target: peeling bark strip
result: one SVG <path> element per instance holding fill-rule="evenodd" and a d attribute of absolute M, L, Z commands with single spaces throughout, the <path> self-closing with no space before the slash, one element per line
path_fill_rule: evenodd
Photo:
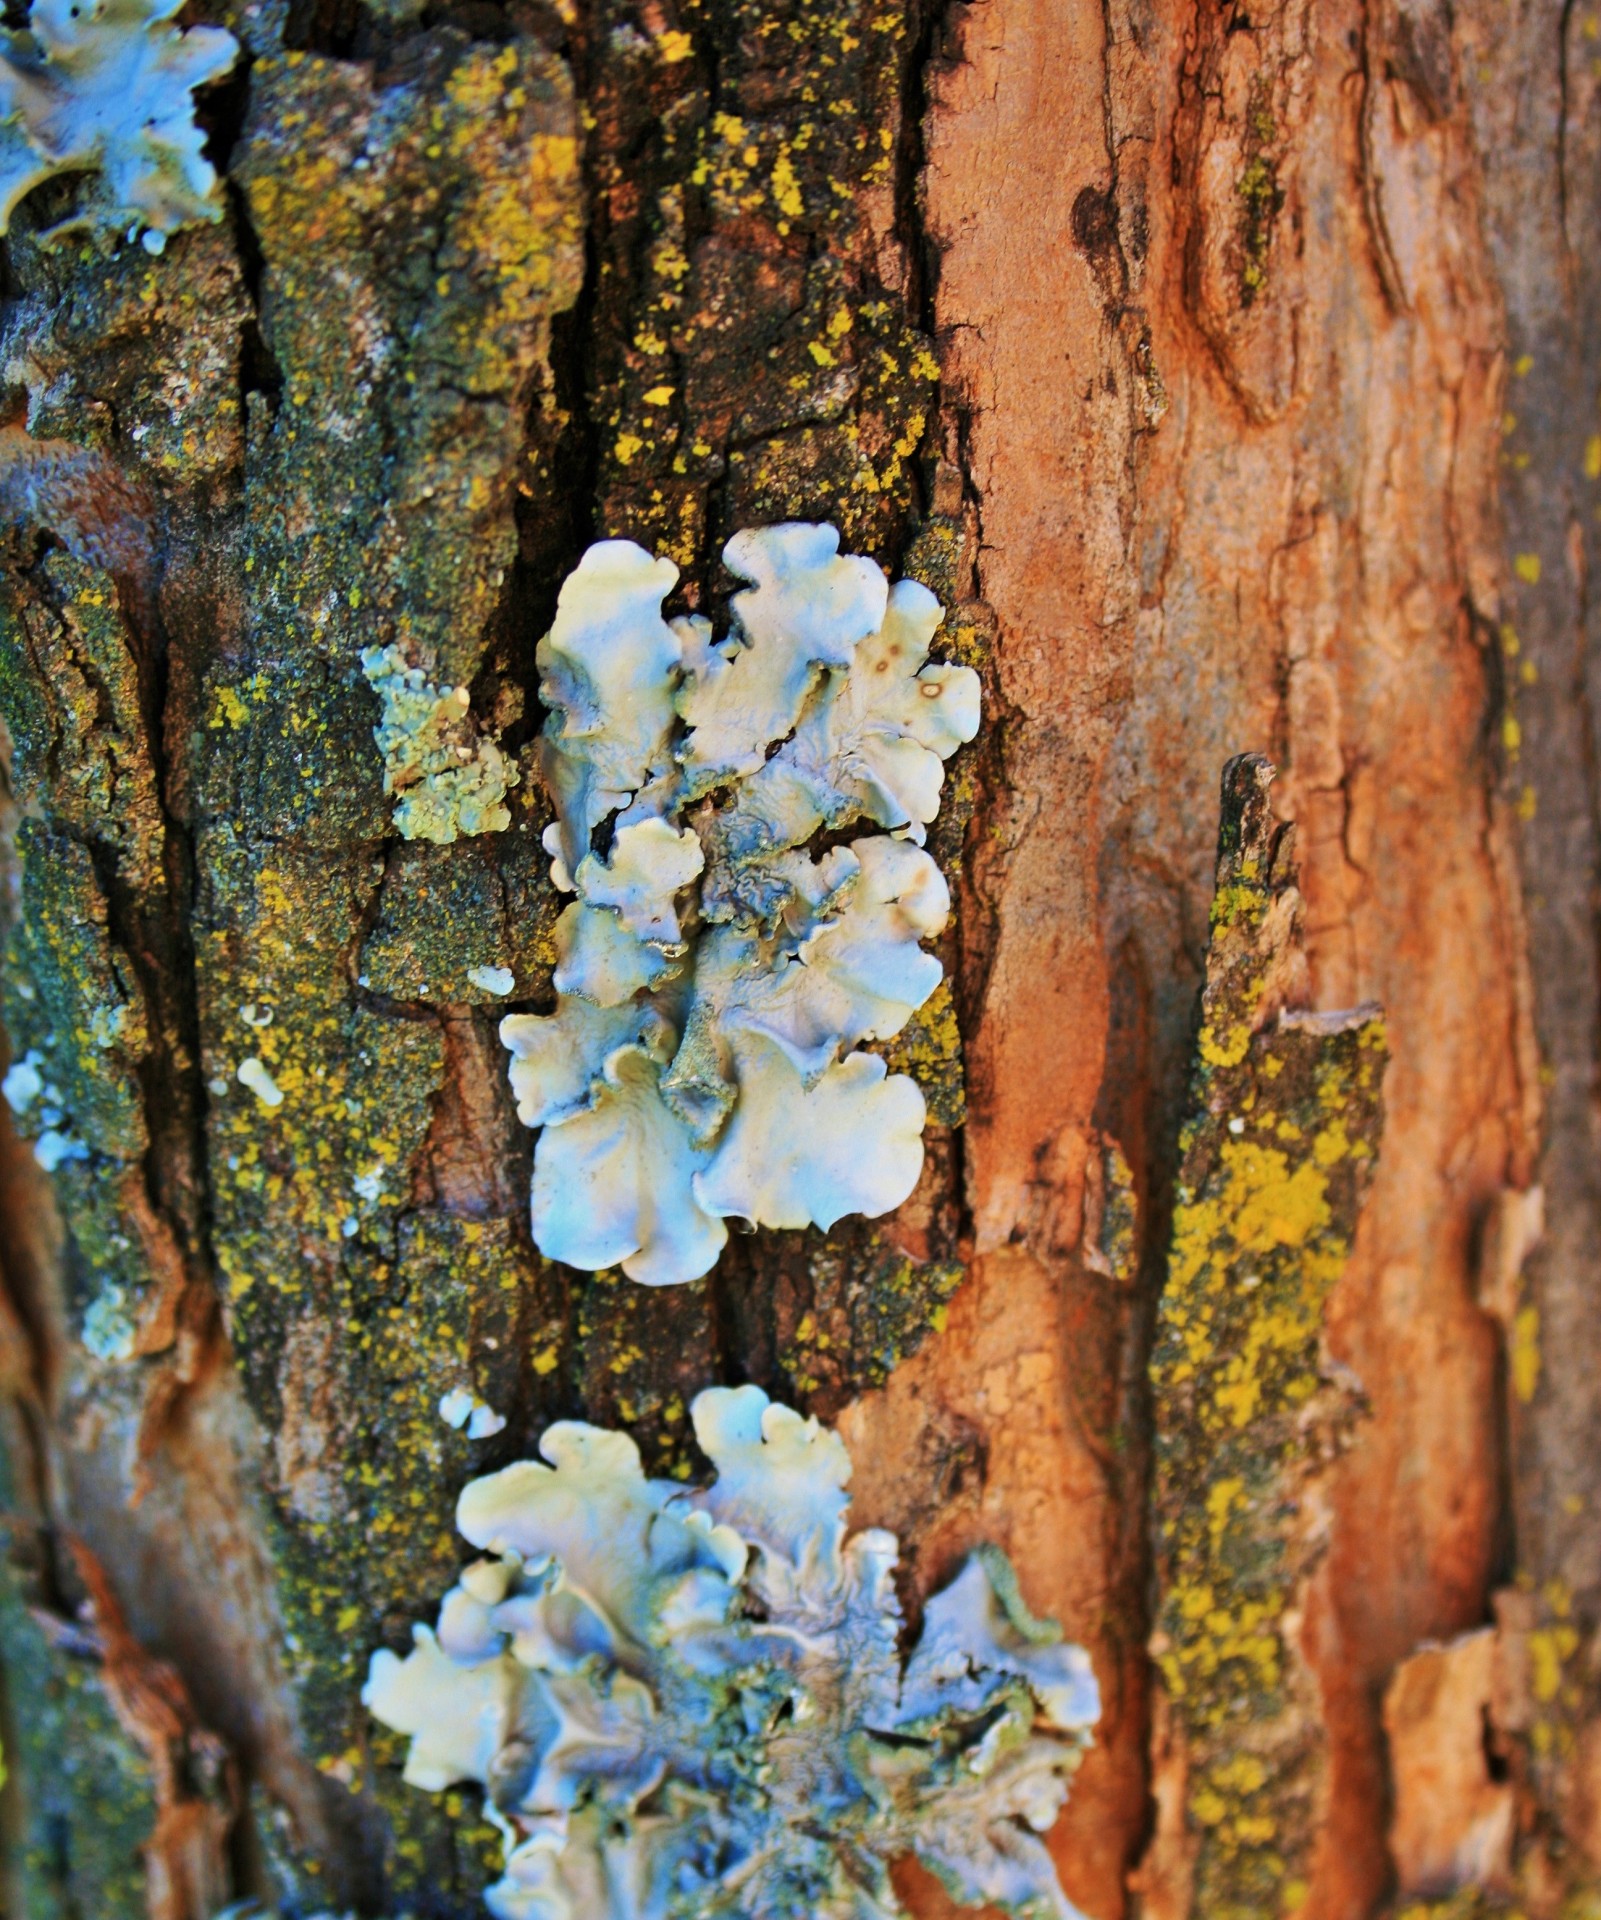
<path fill-rule="evenodd" d="M 974 837 L 973 875 L 987 907 L 967 984 L 970 1198 L 984 1256 L 953 1305 L 949 1371 L 923 1394 L 978 1426 L 1016 1563 L 1043 1570 L 1040 1596 L 1088 1646 L 1100 1621 L 1127 1690 L 1109 1688 L 1104 1737 L 1063 1826 L 1092 1822 L 1103 1870 L 1068 1885 L 1081 1904 L 1116 1914 L 1146 1830 L 1145 1658 L 1121 1637 L 1143 1608 L 1144 1331 L 1162 1270 L 1208 898 L 1217 769 L 1245 744 L 1268 748 L 1283 769 L 1278 804 L 1297 824 L 1313 1006 L 1383 1003 L 1390 1019 L 1385 1148 L 1356 1245 L 1327 1307 L 1331 1351 L 1360 1378 L 1373 1412 L 1332 1476 L 1330 1544 L 1308 1597 L 1330 1788 L 1306 1913 L 1344 1920 L 1373 1910 L 1390 1884 L 1382 1686 L 1418 1642 L 1480 1624 L 1503 1553 L 1497 1332 L 1473 1299 L 1476 1228 L 1496 1194 L 1526 1179 L 1537 1080 L 1522 1023 L 1518 903 L 1498 783 L 1498 672 L 1471 608 L 1504 570 L 1494 506 L 1501 431 L 1498 297 L 1478 223 L 1485 156 L 1460 99 L 1443 121 L 1418 113 L 1399 64 L 1374 129 L 1388 223 L 1412 306 L 1393 314 L 1374 264 L 1358 166 L 1363 7 L 1178 9 L 989 0 L 954 11 L 928 132 L 927 217 L 942 254 L 936 302 L 950 405 L 980 527 L 978 583 L 993 613 L 1006 771 Z M 1199 207 L 1189 89 L 1204 49 L 1293 93 L 1298 132 L 1272 155 L 1277 184 L 1309 217 L 1274 220 L 1265 276 L 1236 340 L 1294 342 L 1293 378 L 1277 419 L 1253 420 L 1197 315 L 1187 263 Z M 1141 1293 L 1124 1299 L 1077 1254 L 1083 1175 L 1109 1131 L 1127 1154 L 1141 1203 Z M 1081 247 L 1072 210 L 1086 187 L 1113 199 L 1120 256 Z M 1043 1295 L 1070 1356 L 1016 1325 Z M 1145 403 L 1153 364 L 1169 404 L 1153 433 Z M 1225 173 L 1213 204 L 1229 235 L 1240 231 Z M 1143 364 L 1126 344 L 1134 306 L 1151 337 Z M 1052 1423 L 1048 1470 L 1034 1449 L 1044 1406 Z M 1027 1411 L 996 1413 L 1004 1381 Z M 1016 1393 L 1024 1356 L 1037 1370 L 1030 1395 Z"/>
<path fill-rule="evenodd" d="M 1218 864 L 1190 1110 L 1182 1132 L 1170 1254 L 1150 1369 L 1155 1399 L 1155 1515 L 1159 1594 L 1152 1648 L 1164 1688 L 1166 1739 L 1156 1791 L 1163 1816 L 1144 1870 L 1148 1883 L 1194 1912 L 1217 1916 L 1278 1913 L 1305 1905 L 1327 1786 L 1315 1676 L 1300 1641 L 1308 1577 L 1326 1543 L 1327 1467 L 1352 1440 L 1361 1394 L 1323 1349 L 1325 1306 L 1346 1262 L 1380 1147 L 1386 1042 L 1382 1013 L 1370 1006 L 1327 1015 L 1308 1012 L 1302 899 L 1295 885 L 1291 837 L 1270 813 L 1271 764 L 1247 755 L 1225 768 Z"/>
<path fill-rule="evenodd" d="M 1518 1910 L 1544 1920 L 1601 1868 L 1597 1029 L 1601 820 L 1594 548 L 1601 497 L 1601 13 L 1587 0 L 956 0 L 229 0 L 215 9 L 246 50 L 230 80 L 196 96 L 226 197 L 156 254 L 111 232 L 40 242 L 84 207 L 81 175 L 45 181 L 12 214 L 0 311 L 0 704 L 10 736 L 3 992 L 13 1126 L 0 1114 L 0 1352 L 12 1565 L 0 1595 L 8 1907 L 35 1920 L 131 1920 L 165 1895 L 137 1867 L 157 1795 L 84 1659 L 40 1640 L 28 1602 L 79 1629 L 68 1533 L 88 1541 L 142 1649 L 170 1663 L 237 1763 L 250 1805 L 228 1840 L 229 1893 L 289 1908 L 477 1914 L 492 1836 L 400 1788 L 401 1747 L 359 1712 L 360 1673 L 455 1576 L 454 1494 L 566 1414 L 637 1434 L 653 1472 L 693 1468 L 686 1408 L 704 1385 L 751 1380 L 849 1435 L 858 1515 L 901 1534 L 910 1612 L 980 1540 L 1009 1552 L 1028 1601 L 1092 1651 L 1105 1713 L 1052 1849 L 1091 1920 L 1154 1915 L 1273 1911 L 1305 1882 L 1304 1920 L 1363 1920 L 1399 1890 L 1471 1904 L 1513 1825 Z M 958 899 L 942 995 L 893 1050 L 931 1099 L 925 1180 L 881 1228 L 742 1239 L 707 1283 L 660 1293 L 538 1262 L 524 1215 L 530 1170 L 493 1026 L 502 1010 L 549 1011 L 552 919 L 527 745 L 540 727 L 534 647 L 578 552 L 605 533 L 672 555 L 687 608 L 714 604 L 730 531 L 813 518 L 955 608 L 937 646 L 984 672 L 986 724 L 930 839 Z M 1301 1150 L 1186 1115 L 1214 884 L 1218 769 L 1253 746 L 1281 766 L 1274 805 L 1296 827 L 1307 1008 L 1386 1007 L 1385 1139 L 1354 1237 L 1355 1161 L 1322 1175 L 1350 1257 L 1316 1276 L 1325 1348 L 1312 1356 L 1306 1291 L 1285 1304 L 1295 1352 L 1240 1429 L 1205 1425 L 1225 1355 L 1183 1381 L 1169 1247 L 1192 1246 L 1232 1146 Z M 1301 1626 L 1264 1722 L 1235 1740 L 1228 1675 L 1178 1601 L 1204 1584 Z M 1365 1114 L 1361 1037 L 1267 1023 L 1211 1086 L 1346 1075 Z M 1290 1248 L 1219 1283 L 1244 1336 L 1298 1265 Z M 1298 1423 L 1289 1387 L 1326 1369 L 1361 1386 L 1353 1421 Z M 1488 1695 L 1493 1738 L 1482 1765 L 1435 1766 Z M 426 785 L 463 752 L 491 769 L 465 810 Z M 482 1441 L 438 1418 L 448 1392 L 507 1419 Z M 364 649 L 392 707 L 388 796 Z M 416 752 L 399 676 L 440 724 Z M 927 1920 L 949 1908 L 908 1871 L 904 1897 Z M 439 844 L 396 833 L 408 794 Z"/>

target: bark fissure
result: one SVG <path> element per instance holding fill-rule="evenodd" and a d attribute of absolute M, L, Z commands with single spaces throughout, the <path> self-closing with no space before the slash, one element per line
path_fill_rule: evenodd
<path fill-rule="evenodd" d="M 1375 120 L 1387 105 L 1385 86 L 1387 75 L 1375 53 L 1375 8 L 1382 9 L 1386 0 L 1364 0 L 1360 46 L 1359 125 L 1360 129 L 1361 183 L 1370 231 L 1374 263 L 1392 314 L 1399 316 L 1408 312 L 1409 304 L 1396 259 L 1383 201 L 1383 189 L 1375 149 Z"/>

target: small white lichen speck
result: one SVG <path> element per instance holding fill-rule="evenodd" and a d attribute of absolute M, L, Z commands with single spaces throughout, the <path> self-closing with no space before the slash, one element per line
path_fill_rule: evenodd
<path fill-rule="evenodd" d="M 888 582 L 871 559 L 840 555 L 834 527 L 797 523 L 738 533 L 724 548 L 728 567 L 753 584 L 731 598 L 732 632 L 719 642 L 705 618 L 662 619 L 677 568 L 625 540 L 591 546 L 565 584 L 538 658 L 549 709 L 539 760 L 558 815 L 545 837 L 557 886 L 576 895 L 557 923 L 556 1011 L 501 1022 L 520 1118 L 540 1133 L 531 1195 L 535 1239 L 546 1256 L 589 1270 L 615 1264 L 646 1285 L 697 1279 L 717 1261 L 731 1216 L 773 1227 L 829 1226 L 845 1214 L 883 1215 L 907 1199 L 922 1169 L 922 1092 L 858 1043 L 893 1038 L 941 982 L 942 966 L 921 944 L 946 926 L 948 887 L 920 842 L 938 810 L 946 759 L 978 730 L 980 681 L 970 667 L 927 662 L 942 609 L 923 586 Z M 860 819 L 879 829 L 813 857 L 807 842 Z"/>
<path fill-rule="evenodd" d="M 124 1361 L 133 1357 L 136 1350 L 137 1331 L 129 1311 L 125 1291 L 113 1282 L 107 1285 L 88 1308 L 84 1316 L 82 1337 L 84 1346 L 98 1358 L 108 1361 Z"/>
<path fill-rule="evenodd" d="M 171 24 L 181 0 L 33 0 L 28 31 L 0 33 L 0 233 L 6 232 L 16 206 L 31 189 L 59 174 L 94 170 L 101 177 L 76 214 L 49 230 L 47 241 L 83 226 L 144 228 L 147 249 L 159 253 L 166 235 L 187 224 L 220 220 L 223 204 L 215 171 L 204 155 L 205 132 L 195 123 L 192 90 L 223 77 L 234 65 L 240 49 L 231 33 L 199 25 L 181 31 Z"/>
<path fill-rule="evenodd" d="M 34 1142 L 33 1151 L 36 1162 L 46 1173 L 53 1173 L 64 1164 L 88 1160 L 89 1148 L 83 1141 L 57 1127 L 47 1127 Z"/>
<path fill-rule="evenodd" d="M 256 1056 L 250 1056 L 241 1062 L 236 1071 L 236 1079 L 253 1092 L 261 1103 L 268 1108 L 275 1108 L 282 1104 L 284 1097 L 264 1062 Z"/>
<path fill-rule="evenodd" d="M 10 1066 L 0 1083 L 0 1092 L 13 1113 L 21 1116 L 43 1090 L 44 1082 L 40 1069 L 43 1057 L 34 1049 Z"/>
<path fill-rule="evenodd" d="M 486 1895 L 494 1920 L 887 1920 L 900 1912 L 889 1863 L 914 1853 L 959 1900 L 1041 1920 L 1073 1916 L 1040 1835 L 1054 1823 L 1099 1714 L 1098 1692 L 1087 1655 L 1026 1610 L 1004 1555 L 982 1548 L 926 1606 L 918 1644 L 902 1658 L 894 1535 L 870 1530 L 845 1538 L 849 1457 L 838 1436 L 746 1387 L 704 1391 L 692 1408 L 697 1439 L 718 1472 L 708 1488 L 647 1480 L 629 1437 L 574 1422 L 550 1427 L 540 1445 L 548 1467 L 528 1460 L 468 1484 L 457 1507 L 460 1531 L 488 1556 L 469 1565 L 405 1660 L 386 1650 L 374 1654 L 362 1699 L 377 1718 L 411 1738 L 405 1780 L 430 1792 L 477 1781 L 508 1846 L 504 1876 Z"/>
<path fill-rule="evenodd" d="M 440 1399 L 437 1410 L 442 1421 L 454 1430 L 465 1430 L 468 1438 L 474 1440 L 492 1437 L 505 1429 L 507 1423 L 505 1418 L 467 1389 L 459 1387 L 449 1391 Z"/>

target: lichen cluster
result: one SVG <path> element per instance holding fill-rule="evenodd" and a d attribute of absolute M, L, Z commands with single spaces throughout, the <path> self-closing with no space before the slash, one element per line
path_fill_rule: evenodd
<path fill-rule="evenodd" d="M 625 540 L 592 546 L 562 589 L 555 625 L 538 650 L 548 718 L 540 763 L 558 815 L 545 838 L 556 886 L 577 896 L 555 926 L 557 1010 L 502 1022 L 521 1119 L 541 1129 L 531 1197 L 535 1238 L 545 1255 L 591 1271 L 614 1264 L 645 1284 L 673 1284 L 707 1273 L 726 1241 L 728 1216 L 771 1227 L 829 1226 L 846 1214 L 882 1215 L 906 1199 L 921 1172 L 925 1101 L 917 1085 L 858 1043 L 893 1039 L 942 982 L 942 965 L 920 945 L 943 930 L 950 905 L 945 879 L 920 843 L 938 810 L 946 758 L 978 729 L 979 677 L 965 665 L 925 664 L 942 609 L 928 589 L 906 580 L 892 589 L 870 559 L 840 555 L 834 528 L 799 523 L 734 535 L 723 557 L 751 586 L 733 596 L 726 639 L 701 616 L 666 622 L 659 611 L 678 569 Z M 807 849 L 862 819 L 882 831 Z"/>
<path fill-rule="evenodd" d="M 735 68 L 771 95 L 779 61 L 804 79 L 815 120 L 788 157 L 792 261 L 807 287 L 792 319 L 739 292 L 774 266 L 763 230 L 733 201 L 716 245 L 692 225 L 681 261 L 612 227 L 629 272 L 583 264 L 593 108 L 657 109 L 635 78 L 636 49 L 683 77 L 705 56 L 664 64 L 685 33 L 600 35 L 578 109 L 565 62 L 533 40 L 420 24 L 382 62 L 284 45 L 282 6 L 229 12 L 251 65 L 224 118 L 249 273 L 241 273 L 233 219 L 193 228 L 174 246 L 39 245 L 34 226 L 79 205 L 109 212 L 103 173 L 48 182 L 14 217 L 5 334 L 27 424 L 6 429 L 0 475 L 18 522 L 0 656 L 25 823 L 6 992 L 24 1129 L 40 1138 L 72 1237 L 73 1323 L 114 1366 L 72 1359 L 109 1462 L 131 1456 L 125 1412 L 159 1377 L 157 1291 L 140 1225 L 151 1193 L 189 1246 L 214 1251 L 234 1349 L 265 1433 L 269 1543 L 305 1755 L 385 1849 L 385 1912 L 468 1905 L 481 1881 L 486 1829 L 470 1792 L 431 1797 L 401 1787 L 398 1735 L 359 1738 L 354 1664 L 389 1617 L 408 1617 L 455 1575 L 449 1507 L 480 1443 L 438 1417 L 442 1392 L 471 1390 L 534 1430 L 560 1407 L 658 1395 L 672 1436 L 711 1363 L 693 1290 L 660 1296 L 603 1274 L 555 1277 L 501 1218 L 465 1218 L 432 1182 L 474 1009 L 505 994 L 543 1005 L 555 913 L 530 805 L 501 834 L 389 845 L 370 730 L 381 705 L 357 663 L 372 648 L 444 695 L 469 682 L 491 725 L 507 723 L 500 617 L 509 571 L 569 551 L 568 507 L 545 459 L 569 415 L 546 362 L 550 323 L 587 283 L 584 330 L 603 471 L 629 481 L 629 502 L 594 506 L 606 523 L 654 541 L 659 518 L 684 566 L 707 561 L 712 528 L 835 507 L 856 545 L 902 549 L 934 362 L 870 272 L 851 194 L 890 170 L 876 138 L 906 63 L 907 27 L 892 7 L 808 3 L 793 23 L 762 15 L 720 55 L 719 101 L 746 119 Z M 761 1253 L 830 1268 L 774 1326 L 797 1375 L 842 1399 L 913 1344 L 955 1271 L 805 1232 Z M 953 1011 L 937 992 L 896 1040 L 890 1071 L 940 1067 L 929 1116 L 950 1125 L 961 1107 Z M 648 435 L 629 467 L 611 463 L 609 360 L 651 319 L 661 337 L 614 433 Z M 676 109 L 660 148 L 698 222 L 699 121 Z M 339 1854 L 300 1860 L 285 1912 L 321 1911 Z M 137 1907 L 131 1827 L 72 1825 L 109 1855 Z M 76 1715 L 59 1757 L 68 1773 L 101 1738 L 94 1716 Z M 959 835 L 959 784 L 931 836 L 946 869 Z M 707 402 L 706 378 L 738 365 L 739 413 Z M 661 273 L 682 279 L 684 324 L 656 312 Z M 727 117 L 703 138 L 734 168 L 742 130 Z M 110 1918 L 124 1907 L 75 1882 L 69 1904 Z M 359 1569 L 330 1549 L 355 1534 L 374 1544 Z M 393 799 L 420 798 L 396 756 Z M 204 1186 L 203 1228 L 177 1210 Z M 181 38 L 150 15 L 149 49 Z M 169 918 L 195 948 L 157 941 Z M 678 1371 L 658 1359 L 670 1327 Z"/>
<path fill-rule="evenodd" d="M 85 226 L 142 228 L 148 251 L 161 252 L 167 235 L 186 224 L 220 220 L 223 204 L 216 173 L 204 154 L 204 133 L 194 120 L 193 89 L 226 76 L 239 54 L 238 42 L 220 27 L 197 26 L 181 31 L 171 24 L 182 0 L 33 0 L 27 32 L 0 32 L 0 235 L 25 194 L 56 175 L 95 169 L 100 179 L 76 213 L 56 224 L 48 238 Z"/>
<path fill-rule="evenodd" d="M 901 1659 L 893 1536 L 873 1530 L 845 1539 L 849 1456 L 837 1436 L 748 1388 L 707 1390 L 692 1407 L 697 1438 L 718 1472 L 704 1489 L 647 1480 L 628 1437 L 574 1422 L 549 1428 L 540 1447 L 549 1466 L 524 1461 L 465 1487 L 457 1524 L 487 1556 L 469 1565 L 409 1654 L 375 1653 L 364 1698 L 377 1718 L 411 1737 L 405 1779 L 433 1792 L 476 1780 L 508 1842 L 505 1875 L 486 1896 L 497 1920 L 884 1920 L 899 1912 L 888 1863 L 914 1852 L 959 1900 L 1034 1916 L 1072 1916 L 1039 1835 L 1054 1822 L 1099 1710 L 1088 1657 L 1026 1611 L 1004 1558 L 982 1551 L 927 1606 L 917 1647 Z"/>

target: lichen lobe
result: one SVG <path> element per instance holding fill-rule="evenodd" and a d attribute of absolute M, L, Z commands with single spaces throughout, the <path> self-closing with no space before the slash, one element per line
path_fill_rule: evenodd
<path fill-rule="evenodd" d="M 1022 1915 L 1072 1915 L 1039 1835 L 1054 1822 L 1100 1707 L 1087 1656 L 1026 1610 L 1003 1558 L 982 1551 L 928 1604 L 918 1645 L 902 1659 L 893 1536 L 872 1530 L 846 1538 L 848 1455 L 837 1436 L 750 1388 L 707 1390 L 692 1407 L 697 1437 L 718 1475 L 700 1490 L 646 1479 L 628 1437 L 569 1421 L 548 1430 L 540 1447 L 549 1466 L 524 1461 L 464 1488 L 457 1523 L 486 1556 L 469 1566 L 405 1661 L 379 1650 L 363 1698 L 378 1719 L 412 1736 L 405 1777 L 429 1791 L 477 1780 L 508 1846 L 505 1876 L 487 1895 L 495 1920 L 764 1920 L 768 1915 L 863 1920 L 900 1914 L 888 1864 L 913 1852 L 962 1900 Z"/>
<path fill-rule="evenodd" d="M 83 227 L 143 227 L 148 251 L 160 253 L 169 234 L 187 224 L 220 220 L 223 206 L 217 175 L 204 153 L 204 133 L 194 118 L 193 89 L 225 77 L 240 52 L 233 35 L 217 27 L 171 25 L 181 0 L 33 0 L 27 31 L 0 34 L 0 235 L 7 231 L 15 208 L 33 188 L 61 174 L 93 169 L 100 176 L 78 211 L 56 224 L 46 239 Z"/>
<path fill-rule="evenodd" d="M 510 1015 L 501 1026 L 521 1118 L 539 1128 L 532 1199 L 534 1237 L 546 1256 L 592 1270 L 613 1263 L 646 1285 L 698 1279 L 718 1260 L 730 1218 L 775 1228 L 829 1227 L 848 1213 L 879 1217 L 905 1201 L 921 1173 L 926 1105 L 919 1086 L 861 1043 L 894 1040 L 942 984 L 943 966 L 922 944 L 943 932 L 951 905 L 945 879 L 921 843 L 938 810 L 946 761 L 979 727 L 979 680 L 970 666 L 927 661 L 942 611 L 934 595 L 912 581 L 891 587 L 872 560 L 841 554 L 834 527 L 797 523 L 736 533 L 724 560 L 751 584 L 732 596 L 727 637 L 702 616 L 665 621 L 660 609 L 677 569 L 625 540 L 593 545 L 563 587 L 554 626 L 538 651 L 549 714 L 540 761 L 558 816 L 545 835 L 555 885 L 576 895 L 556 926 L 555 1013 Z M 882 830 L 830 847 L 816 837 L 862 820 Z"/>

